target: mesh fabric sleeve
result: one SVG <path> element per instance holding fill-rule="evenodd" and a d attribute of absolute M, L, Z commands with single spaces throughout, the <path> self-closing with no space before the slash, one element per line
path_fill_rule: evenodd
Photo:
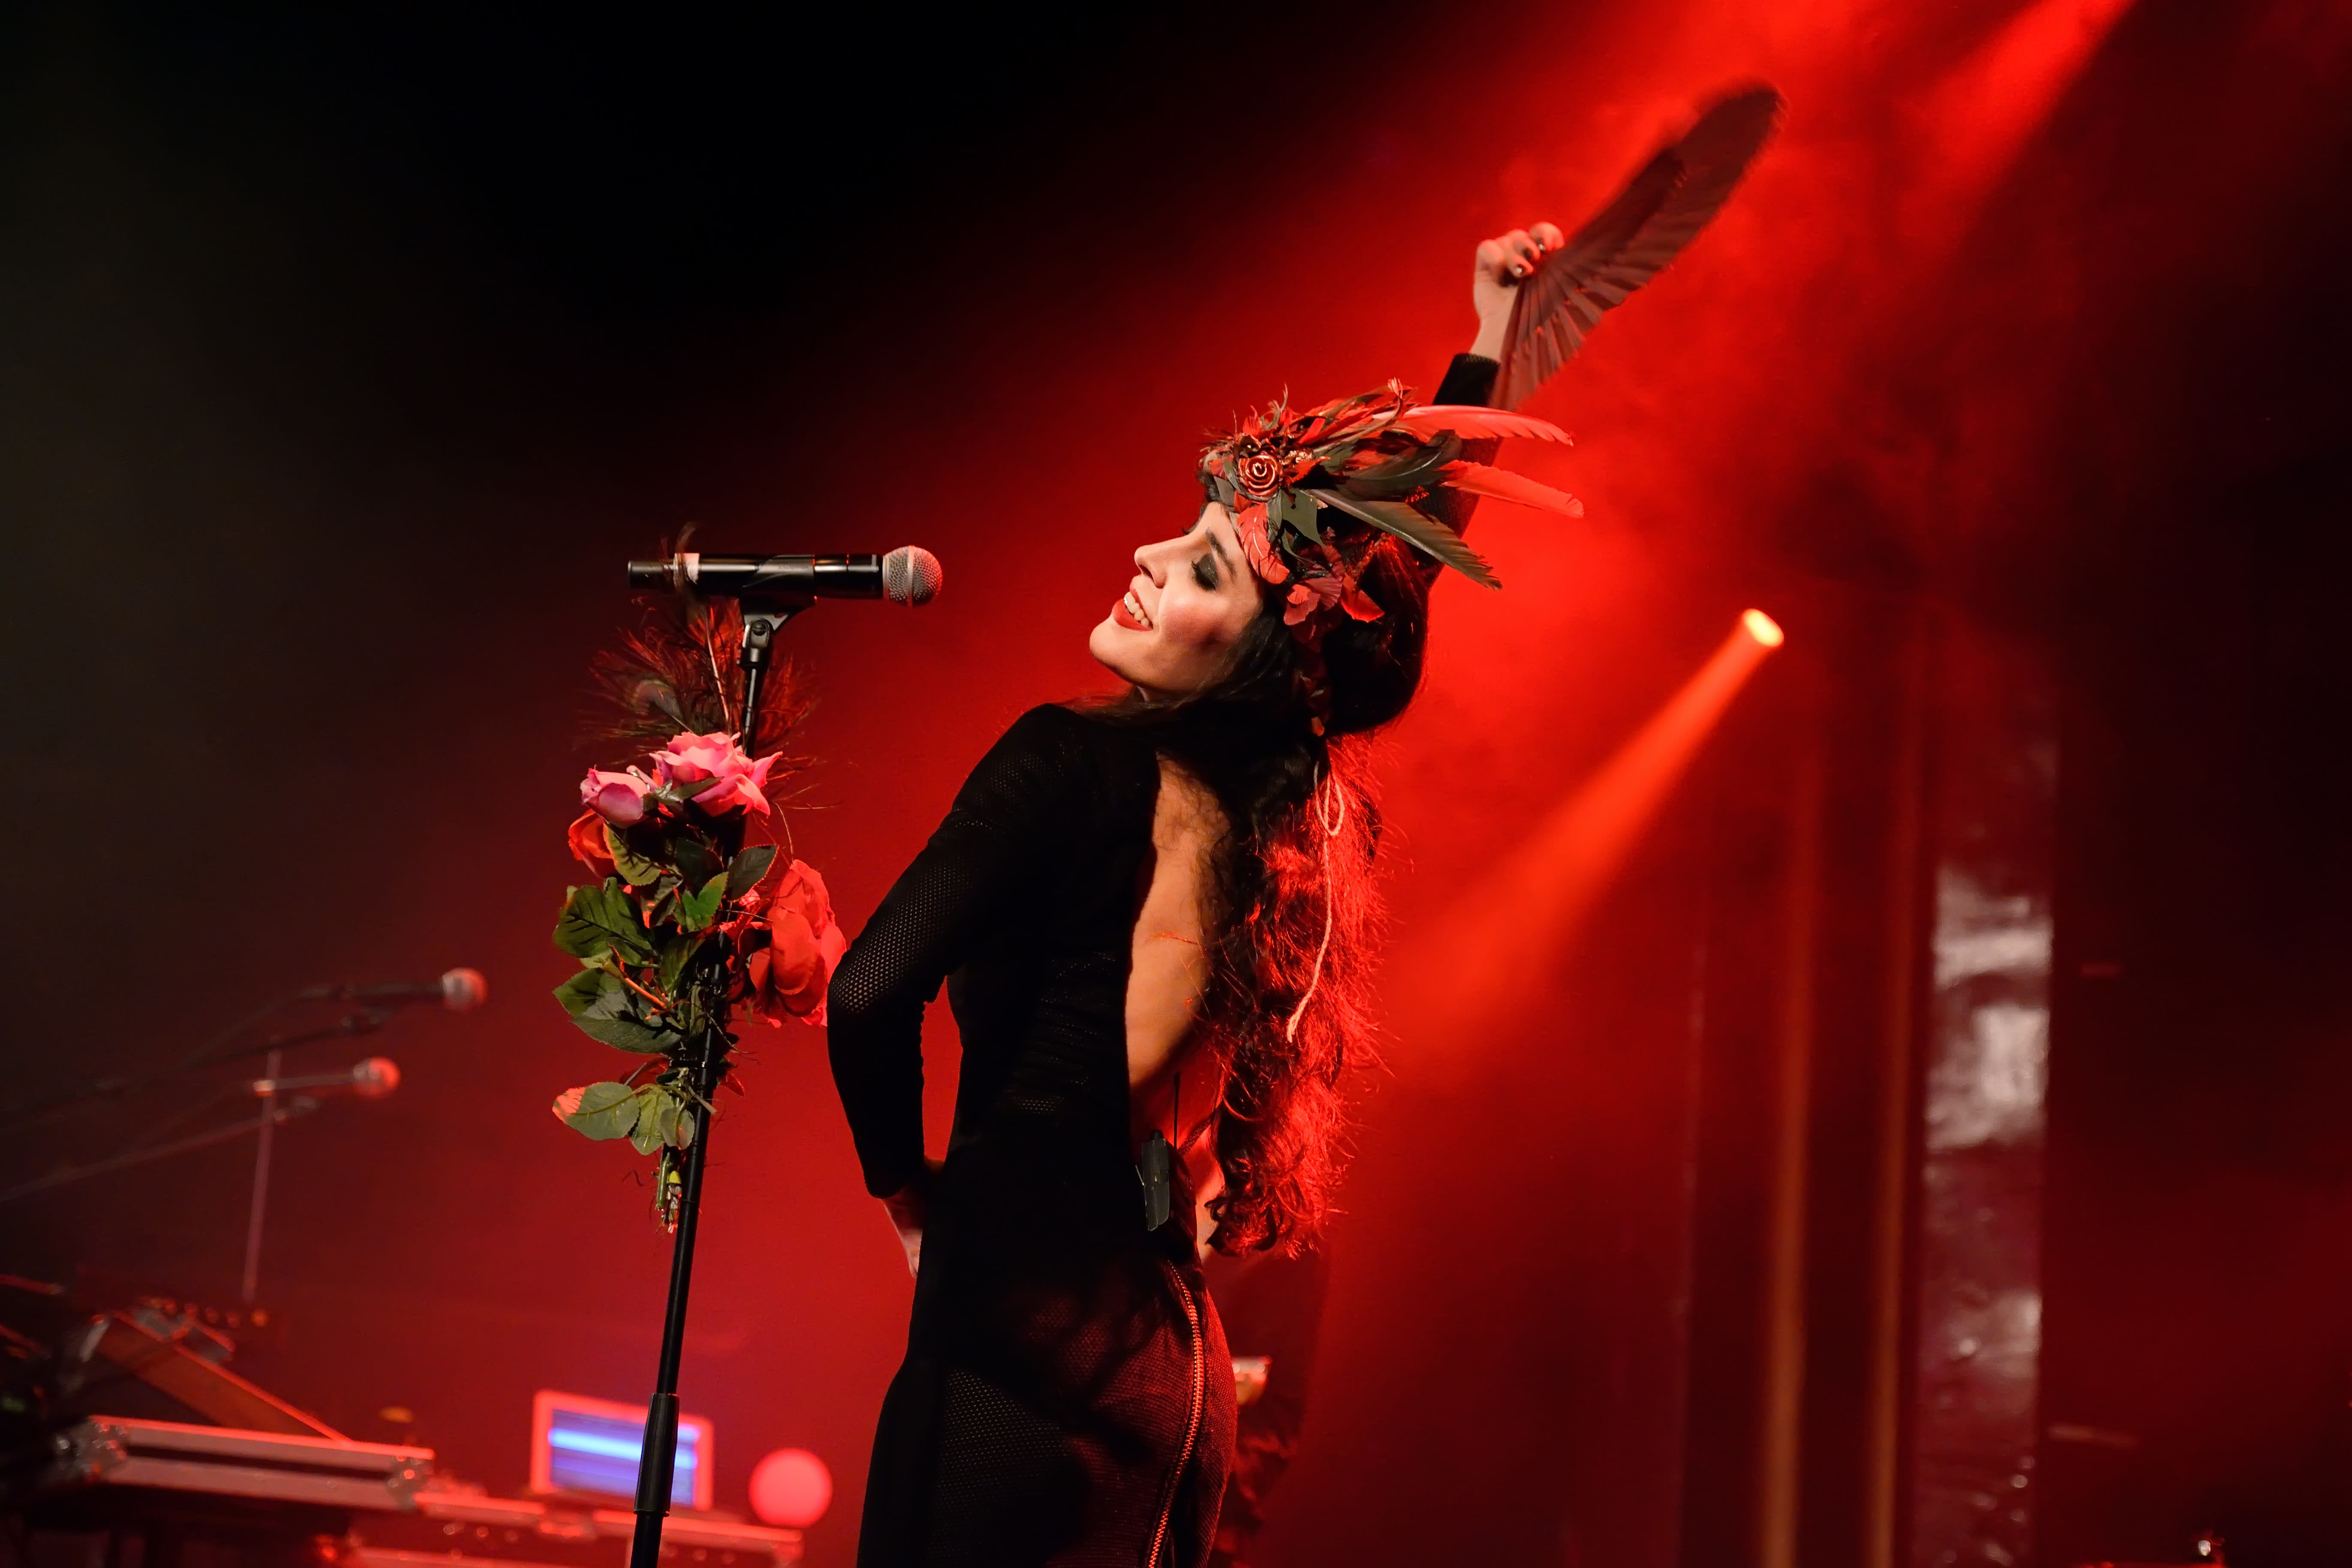
<path fill-rule="evenodd" d="M 1500 368 L 1496 361 L 1468 353 L 1455 354 L 1432 402 L 1443 405 L 1487 405 Z M 1433 500 L 1429 509 L 1457 533 L 1466 534 L 1478 498 L 1461 492 L 1443 489 Z M 1463 457 L 1470 461 L 1491 464 L 1500 451 L 1500 440 L 1486 439 L 1464 443 Z"/>
<path fill-rule="evenodd" d="M 1084 804 L 1082 741 L 1074 727 L 1088 722 L 1066 709 L 1034 708 L 1013 724 L 976 766 L 925 847 L 891 888 L 845 956 L 828 992 L 828 1048 L 832 1069 L 851 1128 L 868 1191 L 879 1197 L 898 1192 L 919 1174 L 923 1166 L 921 1024 L 924 1006 L 970 954 L 978 938 L 1032 900 L 1058 857 L 1067 855 L 1067 830 Z"/>
<path fill-rule="evenodd" d="M 1500 369 L 1498 362 L 1472 353 L 1460 353 L 1454 357 L 1431 403 L 1443 405 L 1485 405 L 1488 404 Z"/>

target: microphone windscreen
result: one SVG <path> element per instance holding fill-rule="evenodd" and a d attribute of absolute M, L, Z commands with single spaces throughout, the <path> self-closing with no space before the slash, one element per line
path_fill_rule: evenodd
<path fill-rule="evenodd" d="M 932 601 L 943 584 L 943 573 L 939 560 L 921 547 L 906 546 L 885 554 L 881 563 L 884 599 L 891 603 L 919 606 Z"/>
<path fill-rule="evenodd" d="M 393 1093 L 399 1085 L 401 1075 L 395 1062 L 384 1057 L 372 1057 L 355 1065 L 352 1071 L 353 1089 L 362 1099 L 380 1099 Z"/>
<path fill-rule="evenodd" d="M 487 983 L 479 972 L 470 968 L 454 968 L 445 973 L 440 981 L 443 1001 L 446 1007 L 452 1012 L 465 1012 L 480 1005 L 487 998 Z"/>

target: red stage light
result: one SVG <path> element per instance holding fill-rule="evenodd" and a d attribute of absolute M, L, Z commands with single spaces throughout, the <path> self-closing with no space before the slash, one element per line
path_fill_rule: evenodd
<path fill-rule="evenodd" d="M 1412 960 L 1397 966 L 1389 993 L 1393 1027 L 1399 1042 L 1475 1041 L 1501 1028 L 1559 964 L 1739 689 L 1785 635 L 1769 616 L 1749 609 L 1686 682 L 1583 784 L 1543 816 L 1448 910 Z"/>
<path fill-rule="evenodd" d="M 820 1458 L 804 1449 L 784 1448 L 769 1453 L 756 1466 L 750 1483 L 751 1504 L 760 1520 L 772 1526 L 802 1529 L 814 1524 L 824 1515 L 832 1500 L 833 1485 L 829 1471 Z"/>

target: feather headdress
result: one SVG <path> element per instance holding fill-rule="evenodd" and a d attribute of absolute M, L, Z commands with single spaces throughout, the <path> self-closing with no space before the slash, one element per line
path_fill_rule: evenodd
<path fill-rule="evenodd" d="M 1601 316 L 1667 267 L 1720 210 L 1778 123 L 1783 100 L 1769 86 L 1756 85 L 1720 100 L 1679 141 L 1658 153 L 1617 196 L 1518 286 L 1497 374 L 1496 406 L 1415 405 L 1401 383 L 1297 413 L 1280 399 L 1213 438 L 1202 451 L 1200 472 L 1206 494 L 1231 513 L 1254 571 L 1265 583 L 1287 589 L 1286 621 L 1310 647 L 1339 616 L 1372 621 L 1383 613 L 1359 586 L 1366 546 L 1380 533 L 1399 538 L 1431 560 L 1491 588 L 1500 584 L 1448 518 L 1465 519 L 1471 498 L 1488 497 L 1576 518 L 1582 504 L 1559 489 L 1484 463 L 1504 437 L 1569 441 L 1558 426 L 1510 412 L 1566 364 Z"/>
<path fill-rule="evenodd" d="M 1394 380 L 1383 388 L 1296 412 L 1279 400 L 1248 416 L 1235 431 L 1217 433 L 1202 453 L 1200 474 L 1205 493 L 1230 512 L 1253 570 L 1264 583 L 1288 590 L 1286 619 L 1301 639 L 1312 643 L 1340 615 L 1358 620 L 1378 619 L 1383 612 L 1359 586 L 1366 548 L 1380 535 L 1394 536 L 1432 560 L 1491 588 L 1500 585 L 1488 565 L 1440 515 L 1444 493 L 1491 497 L 1572 517 L 1582 515 L 1582 504 L 1563 491 L 1465 458 L 1465 443 L 1514 437 L 1568 442 L 1567 433 L 1546 422 L 1483 406 L 1413 405 L 1411 391 Z"/>

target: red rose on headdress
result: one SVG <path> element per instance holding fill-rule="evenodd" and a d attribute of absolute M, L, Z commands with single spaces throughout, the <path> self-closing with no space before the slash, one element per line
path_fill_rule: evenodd
<path fill-rule="evenodd" d="M 1233 479 L 1238 490 L 1251 500 L 1264 501 L 1271 499 L 1282 489 L 1287 477 L 1283 463 L 1265 451 L 1256 450 L 1238 454 L 1233 465 Z"/>

